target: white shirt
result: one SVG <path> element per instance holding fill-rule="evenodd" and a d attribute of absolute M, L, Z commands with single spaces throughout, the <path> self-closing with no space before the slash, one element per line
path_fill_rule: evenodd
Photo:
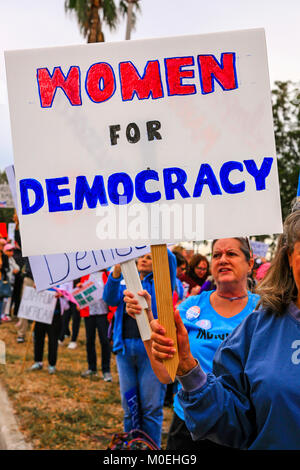
<path fill-rule="evenodd" d="M 103 274 L 102 272 L 97 272 L 90 275 L 89 280 L 95 283 L 100 290 L 100 292 L 101 298 L 94 303 L 90 305 L 89 306 L 89 314 L 92 315 L 103 315 L 108 313 L 108 305 L 104 301 L 102 298 L 104 289 Z"/>

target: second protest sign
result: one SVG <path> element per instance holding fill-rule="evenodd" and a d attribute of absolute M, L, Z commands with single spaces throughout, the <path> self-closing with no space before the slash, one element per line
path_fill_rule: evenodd
<path fill-rule="evenodd" d="M 38 292 L 33 288 L 28 286 L 24 286 L 22 297 L 18 313 L 18 317 L 47 324 L 51 324 L 53 319 L 54 311 L 57 300 L 55 296 L 55 291 L 47 291 Z"/>

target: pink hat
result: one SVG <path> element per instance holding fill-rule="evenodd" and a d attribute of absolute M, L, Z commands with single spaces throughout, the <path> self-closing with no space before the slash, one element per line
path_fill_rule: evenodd
<path fill-rule="evenodd" d="M 3 249 L 4 253 L 5 251 L 9 251 L 14 249 L 14 246 L 11 244 L 6 244 Z"/>
<path fill-rule="evenodd" d="M 267 262 L 265 263 L 264 263 L 257 269 L 256 278 L 258 280 L 259 280 L 263 279 L 267 272 L 271 264 L 272 263 Z"/>
<path fill-rule="evenodd" d="M 7 244 L 7 240 L 3 238 L 0 238 L 0 243 L 5 244 Z"/>

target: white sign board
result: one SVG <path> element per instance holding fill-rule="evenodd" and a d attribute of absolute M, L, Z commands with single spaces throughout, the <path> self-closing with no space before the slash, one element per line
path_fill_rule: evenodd
<path fill-rule="evenodd" d="M 12 243 L 14 243 L 15 239 L 15 230 L 16 224 L 14 223 L 8 223 L 8 231 L 7 229 L 8 235 L 8 239 L 11 240 Z"/>
<path fill-rule="evenodd" d="M 17 51 L 9 51 L 5 53 L 21 232 L 24 255 L 34 255 L 125 247 L 130 246 L 282 232 L 282 225 L 265 36 L 263 28 L 223 33 Z"/>
<path fill-rule="evenodd" d="M 9 165 L 9 166 L 5 168 L 6 175 L 7 177 L 10 190 L 13 200 L 15 206 L 18 213 L 17 202 L 16 184 L 15 177 L 14 165 Z"/>
<path fill-rule="evenodd" d="M 269 247 L 269 245 L 263 242 L 255 241 L 250 241 L 251 247 L 254 255 L 258 257 L 266 257 L 267 252 Z"/>
<path fill-rule="evenodd" d="M 29 256 L 29 261 L 36 287 L 38 291 L 44 290 L 81 277 L 110 267 L 116 264 L 122 263 L 142 256 L 150 251 L 150 246 L 137 246 L 128 248 L 104 250 L 98 250 L 70 253 L 55 254 L 40 256 Z M 12 165 L 5 169 L 9 183 L 13 198 L 16 199 L 16 192 L 14 168 Z"/>
<path fill-rule="evenodd" d="M 18 313 L 18 317 L 47 324 L 51 324 L 57 299 L 55 296 L 56 292 L 47 290 L 42 292 L 38 292 L 33 288 L 28 286 L 24 286 L 23 293 Z"/>
<path fill-rule="evenodd" d="M 150 251 L 150 246 L 144 246 L 140 247 L 132 247 L 124 249 L 98 250 L 70 253 L 57 254 L 40 256 L 30 256 L 29 260 L 37 290 L 43 290 L 81 277 L 126 261 L 142 256 Z"/>

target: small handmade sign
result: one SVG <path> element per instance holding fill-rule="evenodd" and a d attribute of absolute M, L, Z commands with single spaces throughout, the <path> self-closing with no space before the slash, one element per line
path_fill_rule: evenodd
<path fill-rule="evenodd" d="M 102 297 L 103 291 L 103 286 L 99 285 L 95 282 L 88 280 L 82 284 L 82 286 L 77 288 L 72 291 L 73 296 L 78 303 L 80 308 L 83 308 L 87 306 L 92 305 L 99 301 Z"/>
<path fill-rule="evenodd" d="M 24 286 L 23 293 L 18 313 L 18 317 L 47 324 L 51 324 L 52 323 L 54 311 L 57 299 L 55 296 L 55 291 L 51 291 L 47 290 L 46 291 L 38 292 L 32 287 Z"/>
<path fill-rule="evenodd" d="M 261 257 L 265 258 L 268 250 L 269 249 L 269 245 L 268 244 L 263 242 L 255 241 L 250 240 L 250 243 L 253 253 L 256 257 Z"/>

